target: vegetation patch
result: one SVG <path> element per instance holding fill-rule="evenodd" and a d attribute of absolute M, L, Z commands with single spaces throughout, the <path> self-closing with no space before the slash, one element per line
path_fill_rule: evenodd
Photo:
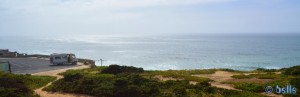
<path fill-rule="evenodd" d="M 223 71 L 231 72 L 242 73 L 247 71 L 241 71 L 232 69 L 224 68 L 220 68 L 222 69 L 217 69 Z"/>
<path fill-rule="evenodd" d="M 143 68 L 139 68 L 131 66 L 124 66 L 114 65 L 110 65 L 110 66 L 102 70 L 101 73 L 106 74 L 112 74 L 127 73 L 143 73 L 144 72 Z"/>
<path fill-rule="evenodd" d="M 157 75 L 162 75 L 164 77 L 181 78 L 182 78 L 189 81 L 201 82 L 206 81 L 213 81 L 207 78 L 205 78 L 193 76 L 191 75 L 204 74 L 211 74 L 215 73 L 216 70 L 214 69 L 208 69 L 206 70 L 175 70 L 159 71 L 146 71 L 143 73 L 141 75 L 147 78 L 152 78 Z"/>
<path fill-rule="evenodd" d="M 33 90 L 39 88 L 56 79 L 56 77 L 46 76 L 33 76 L 28 74 L 24 75 L 20 75 L 8 73 L 0 72 L 0 97 L 38 97 L 38 95 L 34 94 Z"/>
<path fill-rule="evenodd" d="M 294 66 L 289 68 L 285 68 L 281 69 L 284 71 L 282 73 L 285 75 L 291 75 L 296 76 L 300 76 L 300 66 Z"/>
<path fill-rule="evenodd" d="M 215 87 L 212 87 L 209 83 L 210 80 L 192 76 L 193 74 L 206 73 L 213 73 L 215 70 L 207 70 L 203 71 L 199 70 L 190 71 L 186 70 L 180 71 L 181 70 L 158 71 L 151 71 L 139 72 L 142 69 L 128 66 L 113 66 L 114 69 L 109 68 L 112 66 L 108 66 L 110 67 L 100 69 L 98 73 L 90 73 L 96 71 L 87 69 L 83 70 L 70 70 L 64 73 L 60 73 L 65 77 L 56 81 L 51 85 L 43 89 L 46 90 L 55 92 L 57 91 L 75 93 L 80 93 L 85 94 L 102 97 L 263 97 L 262 95 L 254 93 L 248 92 L 244 93 L 239 91 L 231 90 L 220 89 Z M 182 78 L 185 80 L 170 80 L 162 82 L 149 77 L 153 75 L 161 75 L 168 76 L 176 78 Z M 132 68 L 130 69 L 124 69 L 117 72 L 107 70 L 115 70 L 119 68 Z M 192 79 L 198 82 L 198 83 L 194 85 L 189 83 Z"/>
<path fill-rule="evenodd" d="M 239 79 L 252 78 L 253 76 L 241 74 L 242 75 L 236 75 L 230 76 L 233 78 Z"/>
<path fill-rule="evenodd" d="M 254 71 L 263 72 L 277 72 L 281 70 L 273 69 L 268 69 L 262 68 L 258 68 Z"/>
<path fill-rule="evenodd" d="M 223 89 L 219 89 L 221 93 L 220 94 L 224 95 L 219 97 L 268 97 L 260 94 L 247 91 L 241 91 L 231 90 Z"/>
<path fill-rule="evenodd" d="M 232 78 L 240 79 L 251 78 L 267 79 L 274 79 L 286 77 L 286 76 L 279 74 L 278 74 L 267 72 L 268 73 L 254 74 L 250 74 L 246 75 L 246 74 L 237 75 L 233 75 Z"/>
<path fill-rule="evenodd" d="M 231 84 L 234 85 L 235 88 L 245 91 L 255 92 L 259 93 L 260 92 L 264 92 L 266 86 L 270 86 L 274 88 L 277 86 L 284 87 L 287 85 L 293 85 L 291 86 L 296 87 L 296 90 L 299 90 L 300 88 L 300 83 L 299 85 L 300 79 L 300 66 L 293 66 L 293 67 L 281 69 L 282 70 L 268 69 L 264 69 L 260 68 L 256 70 L 255 70 L 251 72 L 256 72 L 259 74 L 247 74 L 241 73 L 241 75 L 234 75 L 231 77 L 236 79 L 226 81 L 221 83 Z M 299 97 L 300 95 L 300 93 L 297 91 L 297 94 L 285 94 L 282 96 L 287 97 Z M 266 81 L 262 82 L 258 80 L 265 80 L 273 80 L 271 81 Z M 282 74 L 277 74 L 273 72 L 282 72 Z M 256 82 L 252 81 L 250 81 L 254 79 L 255 80 L 257 80 Z M 242 81 L 234 81 L 236 80 L 244 80 Z"/>
<path fill-rule="evenodd" d="M 243 90 L 254 92 L 264 92 L 264 86 L 265 88 L 264 84 L 252 83 L 234 83 L 234 88 L 238 89 Z"/>

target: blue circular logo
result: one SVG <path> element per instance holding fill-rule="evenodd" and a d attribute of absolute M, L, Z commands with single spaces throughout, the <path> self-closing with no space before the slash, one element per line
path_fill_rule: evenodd
<path fill-rule="evenodd" d="M 273 88 L 271 86 L 267 86 L 265 89 L 265 91 L 267 94 L 271 94 L 273 92 Z"/>

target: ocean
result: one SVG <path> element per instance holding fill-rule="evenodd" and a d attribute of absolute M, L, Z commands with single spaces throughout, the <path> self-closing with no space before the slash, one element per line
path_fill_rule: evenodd
<path fill-rule="evenodd" d="M 132 66 L 141 67 L 147 70 L 192 69 L 228 68 L 239 70 L 251 70 L 259 68 L 277 69 L 296 65 L 300 65 L 300 35 L 191 35 L 179 36 L 181 35 L 173 36 L 115 36 L 87 35 L 77 36 L 41 37 L 32 37 L 28 36 L 24 37 L 20 36 L 0 36 L 0 49 L 9 49 L 12 51 L 18 51 L 19 53 L 36 54 L 67 53 L 75 53 L 77 57 L 97 60 L 102 59 L 105 66 L 112 64 L 128 65 Z M 98 66 L 100 62 L 96 61 Z"/>

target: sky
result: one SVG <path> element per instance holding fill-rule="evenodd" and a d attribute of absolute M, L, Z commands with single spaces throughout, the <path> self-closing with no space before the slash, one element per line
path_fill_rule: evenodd
<path fill-rule="evenodd" d="M 269 34 L 280 33 L 300 33 L 300 0 L 0 0 L 0 35 L 28 35 L 32 36 L 37 35 L 81 35 L 85 34 L 98 35 L 161 35 L 184 34 L 221 34 L 240 33 L 244 34 L 259 33 Z"/>

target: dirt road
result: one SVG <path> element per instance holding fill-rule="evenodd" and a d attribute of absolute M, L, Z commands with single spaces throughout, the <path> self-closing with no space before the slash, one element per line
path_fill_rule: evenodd
<path fill-rule="evenodd" d="M 52 92 L 42 91 L 43 88 L 48 86 L 51 85 L 52 81 L 51 83 L 49 83 L 45 86 L 35 90 L 35 94 L 36 93 L 42 97 L 94 97 L 92 96 L 80 94 L 65 93 L 57 92 Z M 74 69 L 80 69 L 89 68 L 89 66 L 85 65 L 78 65 L 80 66 L 70 68 L 55 70 L 43 72 L 35 73 L 31 75 L 39 75 L 54 76 L 58 78 L 56 80 L 63 78 L 62 76 L 58 75 L 58 74 L 67 71 L 65 70 Z"/>

